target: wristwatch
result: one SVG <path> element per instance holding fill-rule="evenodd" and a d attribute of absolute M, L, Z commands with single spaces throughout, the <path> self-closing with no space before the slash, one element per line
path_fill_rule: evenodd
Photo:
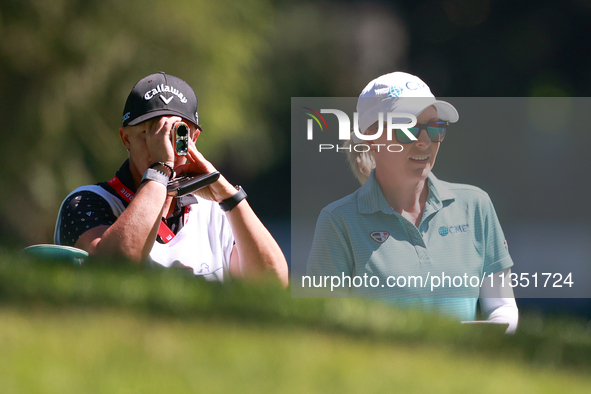
<path fill-rule="evenodd" d="M 153 168 L 147 168 L 142 177 L 140 185 L 148 181 L 155 181 L 167 186 L 169 181 L 169 176 L 163 172 L 160 171 Z"/>
<path fill-rule="evenodd" d="M 230 211 L 239 203 L 248 196 L 241 186 L 237 186 L 238 191 L 231 197 L 220 202 L 219 204 L 221 208 L 224 212 L 228 212 Z"/>
<path fill-rule="evenodd" d="M 155 162 L 148 167 L 152 169 L 156 167 L 161 166 L 165 168 L 169 171 L 169 174 L 167 176 L 171 179 L 175 178 L 175 172 L 173 168 L 169 165 L 163 162 Z M 162 171 L 158 170 L 163 173 L 165 172 L 163 171 Z"/>
<path fill-rule="evenodd" d="M 142 177 L 140 184 L 152 180 L 160 183 L 168 187 L 169 180 L 175 177 L 175 172 L 173 168 L 169 165 L 163 162 L 155 162 L 145 171 Z M 164 171 L 158 170 L 154 167 L 160 167 L 166 168 L 170 172 L 167 175 Z"/>

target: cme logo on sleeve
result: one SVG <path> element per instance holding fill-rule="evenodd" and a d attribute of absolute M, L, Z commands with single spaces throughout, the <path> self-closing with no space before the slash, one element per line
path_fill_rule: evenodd
<path fill-rule="evenodd" d="M 464 233 L 469 231 L 469 227 L 468 223 L 463 225 L 459 225 L 451 226 L 447 227 L 443 226 L 438 229 L 439 234 L 444 237 L 450 234 Z"/>

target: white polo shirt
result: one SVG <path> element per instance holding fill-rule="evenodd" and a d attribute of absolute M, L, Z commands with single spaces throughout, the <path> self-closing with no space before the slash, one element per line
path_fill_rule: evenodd
<path fill-rule="evenodd" d="M 196 275 L 202 276 L 207 280 L 211 281 L 215 280 L 223 282 L 229 278 L 230 256 L 235 242 L 229 221 L 217 203 L 197 197 L 197 203 L 189 205 L 189 210 L 184 225 L 170 242 L 163 244 L 155 242 L 149 255 L 148 262 L 157 264 L 165 267 L 186 268 Z M 70 195 L 83 191 L 89 191 L 99 195 L 106 200 L 115 216 L 119 217 L 125 208 L 121 200 L 100 186 L 96 185 L 87 185 L 74 190 Z M 55 232 L 55 243 L 59 244 L 61 227 L 61 217 L 58 217 Z"/>

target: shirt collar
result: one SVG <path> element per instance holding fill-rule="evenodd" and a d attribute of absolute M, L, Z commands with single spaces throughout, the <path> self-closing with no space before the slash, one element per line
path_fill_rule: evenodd
<path fill-rule="evenodd" d="M 455 200 L 456 196 L 449 188 L 446 183 L 441 181 L 431 172 L 430 172 L 428 176 L 428 183 L 429 191 L 427 203 L 433 205 L 437 210 L 442 208 L 445 201 L 451 201 Z"/>
<path fill-rule="evenodd" d="M 134 185 L 134 182 L 129 163 L 129 159 L 127 159 L 121 166 L 116 173 L 117 177 L 121 183 L 134 193 L 137 191 Z"/>
<path fill-rule="evenodd" d="M 395 212 L 389 205 L 382 193 L 378 183 L 375 177 L 375 168 L 371 173 L 368 180 L 359 189 L 357 198 L 358 212 L 362 214 L 370 214 L 379 211 L 389 214 L 394 214 Z M 456 196 L 447 186 L 445 183 L 437 179 L 433 173 L 430 173 L 427 178 L 429 194 L 428 195 L 427 204 L 433 205 L 437 210 L 443 206 L 443 202 L 447 200 L 454 200 Z"/>

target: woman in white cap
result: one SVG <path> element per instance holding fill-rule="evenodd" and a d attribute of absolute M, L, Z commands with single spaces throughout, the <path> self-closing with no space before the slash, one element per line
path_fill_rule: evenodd
<path fill-rule="evenodd" d="M 338 285 L 358 295 L 383 298 L 397 304 L 414 305 L 448 314 L 462 320 L 475 321 L 478 297 L 484 314 L 488 321 L 510 323 L 507 332 L 513 332 L 517 325 L 518 313 L 511 287 L 506 283 L 513 262 L 508 252 L 504 236 L 491 201 L 487 194 L 477 187 L 440 181 L 431 173 L 441 144 L 450 124 L 459 121 L 458 111 L 449 103 L 435 99 L 428 86 L 416 76 L 397 71 L 380 77 L 369 83 L 360 95 L 357 106 L 359 128 L 352 135 L 349 163 L 362 186 L 352 194 L 325 207 L 319 215 L 306 273 L 313 277 L 339 278 Z M 392 130 L 387 125 L 409 123 L 409 127 Z M 398 149 L 389 149 L 394 143 Z"/>

